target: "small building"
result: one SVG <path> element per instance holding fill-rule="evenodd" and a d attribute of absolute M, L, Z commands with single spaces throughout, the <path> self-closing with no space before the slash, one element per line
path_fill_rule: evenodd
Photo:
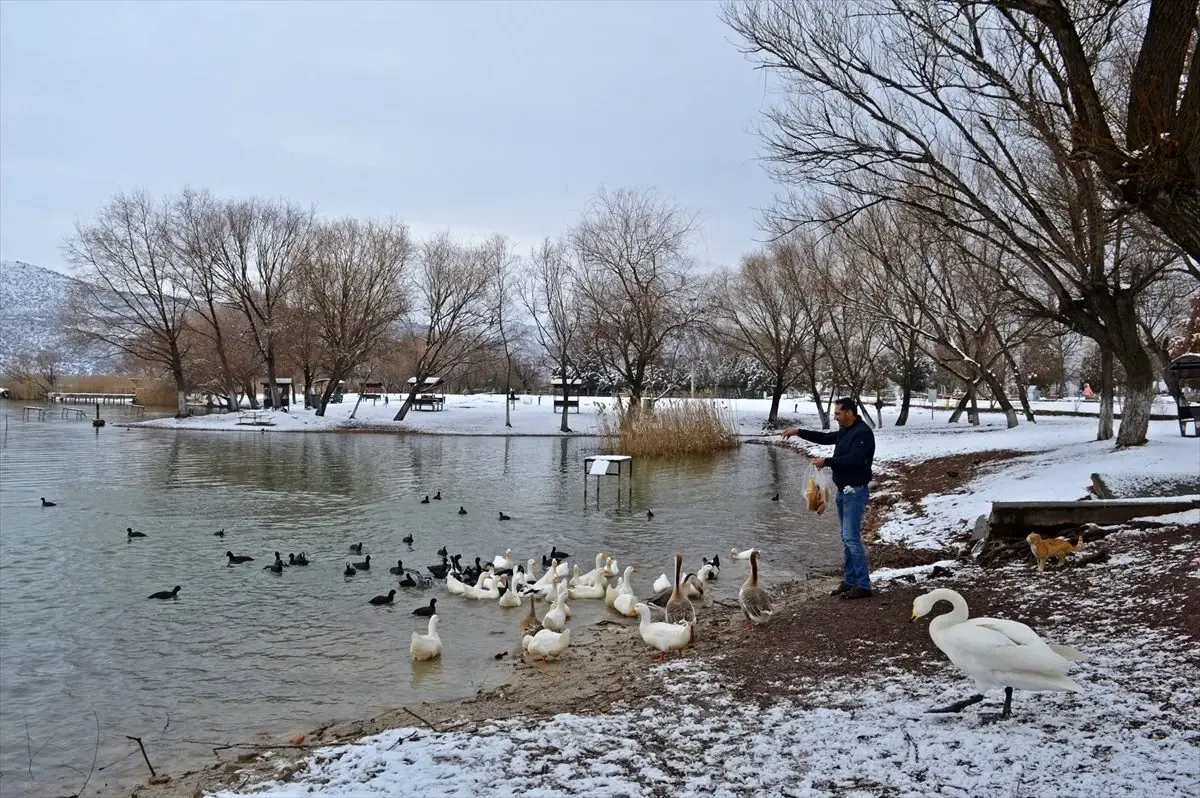
<path fill-rule="evenodd" d="M 365 399 L 378 399 L 383 397 L 387 392 L 387 387 L 385 383 L 376 381 L 364 383 L 361 390 L 361 396 Z"/>
<path fill-rule="evenodd" d="M 572 409 L 579 413 L 579 393 L 582 389 L 583 380 L 578 378 L 564 379 L 560 377 L 552 377 L 550 381 L 551 392 L 553 397 L 552 410 L 562 409 L 565 402 L 568 412 Z"/>
<path fill-rule="evenodd" d="M 275 383 L 278 389 L 280 397 L 280 406 L 285 408 L 290 406 L 295 401 L 294 382 L 292 378 L 277 377 Z M 264 397 L 263 402 L 264 408 L 272 408 L 272 399 L 269 380 L 265 379 L 261 381 L 261 386 Z"/>
<path fill-rule="evenodd" d="M 319 405 L 320 399 L 323 395 L 330 381 L 330 378 L 321 378 L 313 381 L 312 386 L 313 394 L 309 399 L 309 404 L 314 407 Z M 345 380 L 339 380 L 337 385 L 331 396 L 329 402 L 335 404 L 342 403 L 345 390 Z"/>

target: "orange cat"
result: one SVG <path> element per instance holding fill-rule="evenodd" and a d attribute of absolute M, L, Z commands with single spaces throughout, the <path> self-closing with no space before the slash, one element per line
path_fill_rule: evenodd
<path fill-rule="evenodd" d="M 1065 566 L 1065 561 L 1068 556 L 1082 549 L 1083 545 L 1083 538 L 1081 534 L 1073 546 L 1070 541 L 1060 537 L 1050 538 L 1042 538 L 1038 533 L 1030 533 L 1026 539 L 1038 563 L 1038 572 L 1043 571 L 1046 561 L 1057 558 L 1060 568 Z"/>

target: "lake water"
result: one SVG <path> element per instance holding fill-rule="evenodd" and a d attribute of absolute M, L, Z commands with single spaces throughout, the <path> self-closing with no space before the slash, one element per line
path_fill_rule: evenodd
<path fill-rule="evenodd" d="M 212 762 L 211 744 L 307 731 L 329 721 L 371 716 L 408 702 L 469 695 L 503 681 L 512 671 L 492 655 L 516 648 L 520 611 L 449 596 L 443 587 L 398 592 L 395 607 L 369 607 L 368 599 L 396 585 L 387 569 L 399 558 L 423 571 L 439 547 L 488 560 L 510 547 L 521 561 L 558 545 L 588 570 L 599 549 L 641 569 L 636 587 L 643 597 L 678 549 L 692 571 L 703 556 L 724 555 L 717 599 L 733 599 L 747 568 L 724 557 L 731 546 L 765 548 L 767 582 L 793 578 L 841 559 L 834 519 L 807 512 L 802 493 L 804 458 L 774 447 L 750 446 L 703 461 L 635 463 L 632 504 L 617 505 L 615 477 L 602 478 L 598 510 L 591 478 L 587 505 L 583 497 L 583 457 L 598 450 L 596 439 L 170 432 L 91 427 L 87 422 L 21 420 L 20 406 L 0 402 L 7 417 L 0 448 L 0 795 L 65 794 L 77 790 L 97 758 L 86 794 L 119 794 L 149 774 L 128 735 L 143 737 L 156 768 L 176 773 Z M 409 632 L 425 627 L 410 611 L 437 596 L 445 654 L 439 662 L 416 666 L 408 658 Z M 276 552 L 307 552 L 314 564 L 275 576 L 262 570 Z M 371 572 L 343 579 L 351 542 L 374 556 Z M 604 602 L 576 601 L 574 626 L 605 618 Z M 179 601 L 148 601 L 149 593 L 181 585 Z M 256 557 L 252 564 L 227 567 L 225 550 Z M 149 537 L 129 543 L 123 530 L 131 526 Z M 419 498 L 440 490 L 445 500 L 422 505 Z M 400 541 L 407 533 L 416 537 L 412 552 Z M 42 495 L 59 505 L 42 509 Z"/>

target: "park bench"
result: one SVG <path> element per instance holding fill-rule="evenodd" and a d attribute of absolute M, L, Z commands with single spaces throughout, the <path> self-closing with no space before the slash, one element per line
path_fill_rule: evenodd
<path fill-rule="evenodd" d="M 444 409 L 445 398 L 444 396 L 429 394 L 422 394 L 413 399 L 412 405 L 413 409 L 418 410 L 422 410 L 439 411 Z"/>
<path fill-rule="evenodd" d="M 237 425 L 259 426 L 274 426 L 274 422 L 270 420 L 267 412 L 260 410 L 240 411 Z"/>
<path fill-rule="evenodd" d="M 1188 438 L 1187 427 L 1189 422 L 1192 426 L 1191 438 L 1200 436 L 1197 427 L 1198 422 L 1197 415 L 1197 411 L 1200 407 L 1194 407 L 1187 405 L 1183 405 L 1178 408 L 1178 419 L 1181 435 Z"/>

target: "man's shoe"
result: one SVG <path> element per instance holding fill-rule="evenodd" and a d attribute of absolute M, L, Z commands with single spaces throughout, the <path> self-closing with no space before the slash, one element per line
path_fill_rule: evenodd
<path fill-rule="evenodd" d="M 841 599 L 846 600 L 850 600 L 868 598 L 872 596 L 872 591 L 855 586 L 853 586 L 841 593 Z"/>
<path fill-rule="evenodd" d="M 848 584 L 844 582 L 840 584 L 840 586 L 833 590 L 830 594 L 832 596 L 838 596 L 844 593 L 852 587 Z"/>

